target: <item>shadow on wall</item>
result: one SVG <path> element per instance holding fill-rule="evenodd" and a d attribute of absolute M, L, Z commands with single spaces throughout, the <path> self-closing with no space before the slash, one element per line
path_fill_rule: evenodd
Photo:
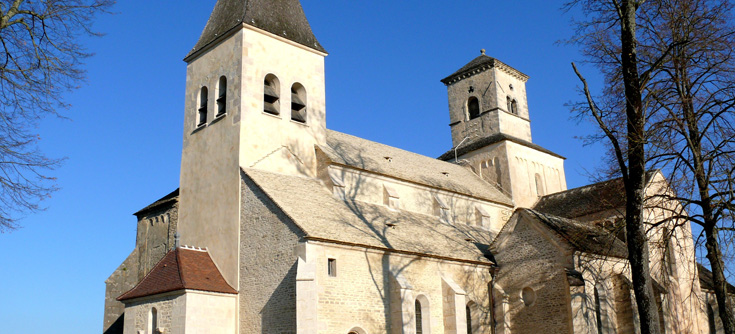
<path fill-rule="evenodd" d="M 105 334 L 123 334 L 124 322 L 124 313 L 118 317 L 108 328 L 104 333 Z"/>

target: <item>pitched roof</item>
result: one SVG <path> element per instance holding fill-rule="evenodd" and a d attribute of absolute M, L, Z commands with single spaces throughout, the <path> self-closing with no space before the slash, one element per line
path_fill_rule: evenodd
<path fill-rule="evenodd" d="M 450 259 L 468 262 L 492 264 L 486 251 L 492 237 L 490 232 L 481 228 L 461 224 L 453 225 L 441 223 L 439 217 L 398 210 L 393 210 L 384 206 L 352 200 L 341 200 L 334 197 L 329 189 L 316 179 L 282 175 L 254 169 L 243 169 L 246 178 L 251 180 L 305 233 L 307 239 L 327 241 L 377 249 L 389 250 L 423 256 Z"/>
<path fill-rule="evenodd" d="M 544 196 L 537 202 L 533 209 L 542 212 L 567 218 L 576 218 L 599 212 L 620 208 L 624 209 L 626 204 L 625 190 L 622 178 L 614 179 L 580 187 Z M 646 182 L 652 180 L 653 176 L 657 171 L 647 171 Z"/>
<path fill-rule="evenodd" d="M 133 214 L 136 215 L 136 216 L 153 209 L 164 204 L 173 202 L 178 201 L 179 191 L 178 187 L 177 189 L 163 197 L 157 200 L 153 203 L 138 211 Z"/>
<path fill-rule="evenodd" d="M 468 168 L 389 146 L 335 131 L 327 130 L 327 145 L 320 147 L 332 162 L 343 165 L 393 177 L 411 182 L 442 189 L 477 198 L 512 206 L 511 198 L 489 183 L 483 180 Z"/>
<path fill-rule="evenodd" d="M 451 82 L 455 79 L 466 74 L 470 74 L 476 70 L 482 70 L 493 67 L 498 66 L 502 66 L 507 68 L 517 73 L 518 75 L 527 79 L 528 76 L 517 70 L 505 64 L 494 58 L 488 56 L 483 53 L 483 54 L 474 59 L 464 66 L 452 74 L 445 78 L 440 81 L 448 86 Z"/>
<path fill-rule="evenodd" d="M 243 24 L 243 23 L 258 28 L 321 52 L 326 52 L 315 37 L 307 20 L 299 0 L 218 0 L 199 40 L 185 59 L 189 58 L 196 53 Z"/>
<path fill-rule="evenodd" d="M 565 160 L 566 158 L 556 153 L 531 142 L 515 137 L 503 133 L 499 133 L 490 136 L 481 138 L 461 146 L 457 150 L 457 156 L 461 156 L 465 154 L 476 150 L 505 140 L 513 142 L 551 155 Z M 453 160 L 455 155 L 454 149 L 453 149 L 446 152 L 436 159 L 447 161 Z"/>
<path fill-rule="evenodd" d="M 200 250 L 189 248 L 178 248 L 168 252 L 144 278 L 134 288 L 118 297 L 117 300 L 122 301 L 169 292 L 187 289 L 194 290 L 232 294 L 238 293 L 224 279 L 206 250 Z"/>
<path fill-rule="evenodd" d="M 710 291 L 714 291 L 713 273 L 708 269 L 698 262 L 697 265 L 699 275 L 700 285 L 702 289 Z M 728 282 L 727 285 L 727 290 L 729 294 L 735 294 L 735 286 L 734 286 Z"/>
<path fill-rule="evenodd" d="M 519 211 L 525 212 L 534 217 L 561 236 L 564 239 L 576 250 L 588 253 L 623 258 L 627 258 L 627 247 L 620 239 L 608 231 L 594 225 L 543 213 L 529 209 L 519 209 Z"/>

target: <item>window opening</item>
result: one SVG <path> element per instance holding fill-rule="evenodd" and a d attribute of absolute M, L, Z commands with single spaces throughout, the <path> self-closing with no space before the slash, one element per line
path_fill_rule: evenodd
<path fill-rule="evenodd" d="M 217 116 L 220 116 L 226 114 L 227 85 L 227 80 L 225 76 L 221 76 L 219 80 L 218 91 L 218 97 L 216 101 L 218 107 Z"/>
<path fill-rule="evenodd" d="M 264 79 L 264 112 L 275 115 L 280 115 L 279 106 L 279 97 L 278 93 L 279 89 L 279 83 L 277 78 L 274 75 L 270 74 Z"/>
<path fill-rule="evenodd" d="M 603 333 L 602 324 L 602 318 L 601 305 L 599 293 L 597 286 L 594 289 L 594 301 L 595 305 L 594 306 L 597 328 L 597 332 L 598 334 L 602 334 Z"/>
<path fill-rule="evenodd" d="M 517 101 L 514 99 L 513 98 L 511 102 L 511 106 L 510 110 L 512 114 L 517 115 L 518 115 L 517 105 Z"/>
<path fill-rule="evenodd" d="M 493 160 L 493 164 L 495 168 L 496 184 L 498 187 L 502 189 L 502 169 L 499 158 L 495 157 Z"/>
<path fill-rule="evenodd" d="M 328 260 L 328 275 L 331 277 L 336 277 L 337 275 L 336 259 L 331 258 L 329 259 Z"/>
<path fill-rule="evenodd" d="M 148 332 L 152 334 L 157 332 L 158 324 L 157 314 L 157 310 L 155 307 L 151 309 L 149 317 L 149 325 Z"/>
<path fill-rule="evenodd" d="M 415 302 L 415 316 L 416 330 L 416 334 L 423 334 L 423 328 L 422 309 L 421 304 L 418 299 Z"/>
<path fill-rule="evenodd" d="M 467 334 L 472 334 L 472 318 L 470 304 L 466 305 L 466 320 Z"/>
<path fill-rule="evenodd" d="M 709 333 L 711 334 L 715 334 L 717 333 L 715 316 L 712 304 L 708 303 L 707 304 L 707 313 L 709 328 Z"/>
<path fill-rule="evenodd" d="M 490 214 L 483 206 L 479 205 L 477 206 L 476 207 L 476 224 L 477 226 L 486 227 L 490 227 L 491 223 L 490 218 L 491 220 L 491 216 Z"/>
<path fill-rule="evenodd" d="M 479 117 L 480 113 L 480 109 L 479 100 L 475 97 L 470 97 L 467 103 L 467 104 L 469 119 L 473 119 Z"/>
<path fill-rule="evenodd" d="M 201 126 L 207 123 L 207 115 L 208 95 L 208 91 L 207 87 L 202 87 L 200 93 L 199 105 L 198 112 L 199 117 L 198 121 L 197 126 Z"/>
<path fill-rule="evenodd" d="M 536 299 L 536 293 L 533 289 L 529 287 L 526 287 L 522 289 L 521 294 L 521 298 L 523 301 L 525 306 L 531 306 L 535 303 Z"/>
<path fill-rule="evenodd" d="M 398 209 L 399 207 L 399 195 L 397 191 L 392 187 L 388 185 L 384 185 L 384 205 L 392 209 Z"/>
<path fill-rule="evenodd" d="M 512 100 L 510 96 L 507 96 L 506 98 L 507 106 L 506 108 L 507 112 L 512 112 Z"/>
<path fill-rule="evenodd" d="M 302 123 L 306 123 L 307 119 L 306 91 L 302 85 L 296 82 L 291 89 L 291 119 L 298 122 Z"/>
<path fill-rule="evenodd" d="M 434 199 L 434 215 L 438 216 L 442 222 L 448 223 L 450 220 L 450 210 L 448 205 L 436 194 L 433 195 Z"/>

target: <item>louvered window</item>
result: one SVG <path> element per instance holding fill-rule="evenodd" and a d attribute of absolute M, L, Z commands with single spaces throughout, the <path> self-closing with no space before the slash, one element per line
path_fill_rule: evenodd
<path fill-rule="evenodd" d="M 305 123 L 307 122 L 307 104 L 306 91 L 302 85 L 296 82 L 291 89 L 291 119 L 296 122 Z"/>
<path fill-rule="evenodd" d="M 273 75 L 271 74 L 265 77 L 264 84 L 264 112 L 275 115 L 280 115 L 279 104 L 279 86 L 278 79 Z"/>
<path fill-rule="evenodd" d="M 217 107 L 218 107 L 217 116 L 221 116 L 226 114 L 227 110 L 226 99 L 227 101 L 227 81 L 226 77 L 222 76 L 219 80 L 218 88 Z"/>

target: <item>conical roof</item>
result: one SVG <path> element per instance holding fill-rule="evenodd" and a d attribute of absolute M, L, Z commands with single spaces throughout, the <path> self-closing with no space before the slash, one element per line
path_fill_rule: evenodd
<path fill-rule="evenodd" d="M 483 50 L 481 55 L 474 59 L 464 66 L 449 76 L 441 80 L 441 82 L 447 85 L 454 82 L 458 79 L 467 75 L 490 68 L 498 66 L 514 73 L 521 77 L 528 78 L 525 74 L 492 57 L 486 55 Z"/>
<path fill-rule="evenodd" d="M 326 52 L 314 35 L 299 0 L 218 0 L 198 42 L 187 56 L 188 58 L 237 27 L 244 23 L 290 40 L 321 52 Z"/>

